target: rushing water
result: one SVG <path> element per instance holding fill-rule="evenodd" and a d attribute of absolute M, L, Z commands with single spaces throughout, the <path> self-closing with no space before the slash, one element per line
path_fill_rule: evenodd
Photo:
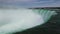
<path fill-rule="evenodd" d="M 50 18 L 51 16 L 54 13 L 54 11 L 51 12 L 51 11 L 48 12 L 44 10 L 44 11 L 41 10 L 40 13 L 38 11 L 37 12 L 35 12 L 36 10 L 35 11 L 31 9 L 0 9 L 0 34 L 7 34 L 7 33 L 13 33 L 14 32 L 22 31 L 27 29 L 32 28 L 34 27 L 42 24 L 45 23 L 45 20 L 48 20 L 48 18 L 47 17 L 49 17 Z M 44 15 L 45 12 L 47 12 L 46 14 L 50 15 L 50 16 L 48 16 L 46 15 L 46 17 Z M 37 13 L 38 12 L 38 13 Z M 38 13 L 39 13 L 39 14 Z M 44 19 L 45 18 L 45 19 Z"/>

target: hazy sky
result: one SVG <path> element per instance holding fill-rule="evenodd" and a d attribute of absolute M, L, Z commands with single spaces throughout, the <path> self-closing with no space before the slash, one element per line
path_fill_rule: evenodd
<path fill-rule="evenodd" d="M 0 6 L 3 6 L 1 5 L 5 6 L 12 5 L 12 6 L 23 7 L 60 7 L 60 0 L 0 0 Z"/>

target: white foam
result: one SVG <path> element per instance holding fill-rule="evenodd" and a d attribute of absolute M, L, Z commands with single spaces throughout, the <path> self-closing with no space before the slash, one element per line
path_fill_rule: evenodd
<path fill-rule="evenodd" d="M 2 34 L 2 33 L 5 34 L 5 33 L 13 33 L 13 32 L 17 32 L 17 31 L 23 31 L 23 30 L 26 30 L 26 29 L 33 28 L 33 27 L 43 24 L 44 23 L 43 18 L 41 17 L 42 16 L 35 13 L 32 10 L 29 10 L 29 9 L 20 9 L 18 10 L 18 9 L 17 10 L 12 10 L 12 9 L 10 9 L 8 10 L 8 9 L 5 9 L 5 10 L 0 10 L 1 14 L 0 16 L 2 16 L 2 17 L 0 17 L 0 20 L 2 20 L 3 24 L 0 22 L 0 24 L 2 24 L 2 26 L 0 26 L 0 34 Z M 2 14 L 3 14 L 3 15 Z M 3 17 L 4 16 L 4 17 Z M 3 19 L 4 18 L 4 19 Z"/>

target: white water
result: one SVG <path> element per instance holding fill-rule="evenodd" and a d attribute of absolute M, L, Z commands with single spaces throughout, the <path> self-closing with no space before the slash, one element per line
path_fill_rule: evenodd
<path fill-rule="evenodd" d="M 0 9 L 0 34 L 5 34 L 9 33 L 7 34 L 11 33 L 21 31 L 31 28 L 36 27 L 34 26 L 40 25 L 44 23 L 44 21 L 41 15 L 39 15 L 36 13 L 35 13 L 30 9 Z"/>

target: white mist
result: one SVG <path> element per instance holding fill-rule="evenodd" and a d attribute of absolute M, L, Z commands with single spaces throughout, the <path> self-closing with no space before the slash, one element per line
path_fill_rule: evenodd
<path fill-rule="evenodd" d="M 0 34 L 7 34 L 16 32 L 25 30 L 31 28 L 35 27 L 36 26 L 40 25 L 44 23 L 44 21 L 41 15 L 38 14 L 33 12 L 31 9 L 0 9 Z"/>

